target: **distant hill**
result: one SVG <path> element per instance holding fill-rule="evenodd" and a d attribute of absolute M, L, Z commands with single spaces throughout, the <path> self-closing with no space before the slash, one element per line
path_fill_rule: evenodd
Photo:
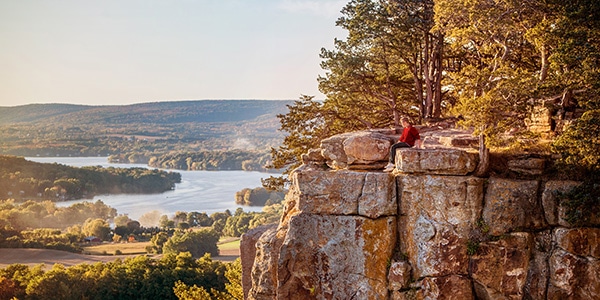
<path fill-rule="evenodd" d="M 198 100 L 191 101 L 156 102 L 117 106 L 95 106 L 64 104 L 34 104 L 12 107 L 0 107 L 0 125 L 5 125 L 19 123 L 55 123 L 66 122 L 80 125 L 91 124 L 97 125 L 106 124 L 130 124 L 134 123 L 147 124 L 173 124 L 195 122 L 225 122 L 248 121 L 265 115 L 274 117 L 278 114 L 287 112 L 286 105 L 293 101 L 261 100 Z"/>
<path fill-rule="evenodd" d="M 113 156 L 122 161 L 125 157 L 128 162 L 147 162 L 151 158 L 170 153 L 196 153 L 200 151 L 229 151 L 236 150 L 268 152 L 272 147 L 276 147 L 283 141 L 283 133 L 279 131 L 280 124 L 277 115 L 288 113 L 287 105 L 291 105 L 294 101 L 274 100 L 199 100 L 191 101 L 156 102 L 127 105 L 96 106 L 64 104 L 34 104 L 12 107 L 0 107 L 0 154 L 24 156 Z"/>

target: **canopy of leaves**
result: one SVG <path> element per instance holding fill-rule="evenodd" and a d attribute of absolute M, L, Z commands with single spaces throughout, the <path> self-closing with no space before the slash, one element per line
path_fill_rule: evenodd
<path fill-rule="evenodd" d="M 184 232 L 178 231 L 164 243 L 162 249 L 164 254 L 187 252 L 191 253 L 193 257 L 201 257 L 207 253 L 213 256 L 218 256 L 219 252 L 217 245 L 220 236 L 217 232 L 211 229 L 202 229 L 200 230 L 196 230 Z"/>

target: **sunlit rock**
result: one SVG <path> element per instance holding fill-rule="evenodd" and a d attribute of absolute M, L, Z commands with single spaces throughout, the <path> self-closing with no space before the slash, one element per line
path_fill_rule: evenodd
<path fill-rule="evenodd" d="M 389 289 L 392 291 L 397 291 L 408 288 L 411 280 L 411 271 L 412 269 L 409 263 L 405 261 L 393 261 L 390 265 L 389 272 L 388 270 L 388 275 Z"/>
<path fill-rule="evenodd" d="M 277 238 L 277 228 L 268 228 L 259 238 L 256 243 L 256 252 L 251 273 L 251 287 L 248 293 L 248 299 L 262 300 L 275 299 L 277 294 L 277 272 L 278 250 L 283 240 Z M 246 290 L 245 285 L 243 290 Z"/>
<path fill-rule="evenodd" d="M 479 158 L 477 153 L 468 152 L 463 150 L 453 149 L 425 149 L 401 148 L 397 150 L 396 161 L 396 166 L 397 170 L 403 173 L 438 174 L 439 175 L 465 175 L 474 171 L 477 166 Z"/>
<path fill-rule="evenodd" d="M 533 243 L 533 238 L 531 234 L 521 232 L 504 236 L 497 241 L 486 242 L 482 242 L 471 259 L 472 277 L 474 281 L 477 297 L 481 299 L 522 299 L 524 292 L 524 288 L 527 281 L 527 277 Z"/>
<path fill-rule="evenodd" d="M 289 228 L 280 250 L 278 274 L 278 299 L 386 299 L 388 292 L 387 279 L 387 265 L 396 241 L 394 235 L 396 230 L 395 219 L 391 217 L 374 220 L 358 216 L 335 216 L 300 213 L 290 218 Z"/>
<path fill-rule="evenodd" d="M 485 197 L 485 203 L 483 213 L 483 219 L 489 227 L 491 235 L 501 235 L 508 232 L 517 231 L 524 228 L 535 229 L 543 228 L 546 224 L 541 206 L 538 201 L 537 197 L 539 182 L 535 180 L 528 181 L 497 178 L 490 178 Z"/>
<path fill-rule="evenodd" d="M 329 166 L 334 169 L 380 169 L 387 163 L 389 156 L 389 149 L 394 140 L 390 132 L 366 131 L 353 132 L 336 135 L 326 139 L 321 142 L 322 155 L 326 160 Z"/>
<path fill-rule="evenodd" d="M 263 246 L 257 242 L 266 231 L 274 232 L 278 224 L 269 224 L 252 229 L 242 235 L 240 243 L 240 257 L 242 265 L 242 284 L 245 297 L 248 297 L 250 289 L 253 285 L 251 276 L 252 272 L 252 268 L 257 257 L 256 245 L 261 247 L 258 258 L 260 260 L 264 259 L 263 255 L 264 251 Z"/>
<path fill-rule="evenodd" d="M 551 254 L 549 263 L 550 267 L 550 283 L 548 287 L 547 299 L 600 299 L 600 260 L 587 257 L 578 256 L 559 248 Z"/>
<path fill-rule="evenodd" d="M 321 214 L 344 215 L 353 215 L 358 214 L 372 218 L 397 214 L 396 190 L 394 177 L 390 173 L 374 172 L 361 172 L 346 170 L 335 171 L 306 168 L 299 168 L 291 175 L 293 190 L 298 193 L 296 201 L 297 209 L 304 212 Z"/>
<path fill-rule="evenodd" d="M 441 276 L 452 274 L 466 274 L 469 260 L 467 253 L 467 247 L 470 230 L 474 227 L 481 213 L 483 193 L 483 180 L 475 177 L 445 176 L 436 176 L 426 175 L 420 176 L 409 175 L 399 177 L 401 191 L 400 198 L 399 234 L 402 250 L 407 255 L 414 271 L 414 277 Z"/>

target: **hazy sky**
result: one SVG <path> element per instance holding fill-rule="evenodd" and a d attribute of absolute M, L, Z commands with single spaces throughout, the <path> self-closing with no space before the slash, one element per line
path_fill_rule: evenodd
<path fill-rule="evenodd" d="M 347 1 L 333 0 L 0 0 L 0 106 L 13 106 L 32 103 L 69 103 L 103 105 L 175 100 L 218 99 L 297 99 L 301 94 L 314 95 L 320 100 L 324 96 L 318 92 L 316 78 L 321 73 L 319 53 L 322 47 L 332 49 L 334 37 L 344 38 L 344 31 L 334 25 L 340 11 Z"/>

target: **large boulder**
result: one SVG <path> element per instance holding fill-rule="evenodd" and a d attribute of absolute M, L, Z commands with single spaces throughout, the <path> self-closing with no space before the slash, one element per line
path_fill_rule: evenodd
<path fill-rule="evenodd" d="M 412 265 L 415 278 L 428 277 L 436 277 L 454 274 L 467 274 L 469 258 L 467 254 L 467 246 L 471 229 L 475 227 L 481 214 L 483 193 L 483 180 L 475 177 L 417 175 L 406 175 L 398 177 L 400 189 L 400 204 L 398 223 L 401 251 L 408 256 L 408 260 Z"/>
<path fill-rule="evenodd" d="M 321 142 L 321 154 L 325 159 L 328 166 L 334 169 L 381 169 L 387 162 L 389 158 L 389 150 L 391 145 L 394 141 L 391 131 L 358 131 L 336 135 L 326 139 Z"/>
<path fill-rule="evenodd" d="M 333 171 L 314 168 L 302 167 L 295 170 L 291 175 L 292 184 L 290 189 L 297 193 L 295 203 L 299 211 L 320 214 L 343 215 L 354 215 L 359 214 L 371 218 L 375 218 L 397 214 L 396 189 L 394 176 L 388 173 L 378 172 L 363 172 L 344 170 Z"/>
<path fill-rule="evenodd" d="M 463 150 L 453 149 L 425 149 L 402 148 L 397 149 L 396 162 L 395 162 L 397 170 L 403 173 L 435 174 L 438 175 L 466 175 L 474 171 L 477 166 L 479 158 L 478 153 L 468 152 Z"/>
<path fill-rule="evenodd" d="M 279 252 L 278 284 L 277 299 L 386 299 L 388 294 L 387 275 L 387 266 L 396 242 L 395 238 L 396 224 L 394 217 L 380 218 L 375 220 L 358 216 L 337 216 L 300 213 L 289 218 L 289 226 Z"/>
<path fill-rule="evenodd" d="M 476 253 L 472 256 L 471 263 L 471 276 L 474 281 L 476 294 L 479 299 L 522 299 L 527 278 L 528 270 L 533 243 L 532 234 L 520 232 L 507 235 L 497 241 L 486 242 L 482 242 L 479 246 Z"/>
<path fill-rule="evenodd" d="M 483 219 L 490 229 L 489 233 L 492 235 L 500 235 L 525 228 L 532 230 L 544 228 L 547 225 L 544 218 L 542 206 L 538 203 L 537 197 L 539 182 L 535 180 L 516 180 L 497 178 L 490 178 L 485 197 L 485 203 L 483 213 Z"/>

